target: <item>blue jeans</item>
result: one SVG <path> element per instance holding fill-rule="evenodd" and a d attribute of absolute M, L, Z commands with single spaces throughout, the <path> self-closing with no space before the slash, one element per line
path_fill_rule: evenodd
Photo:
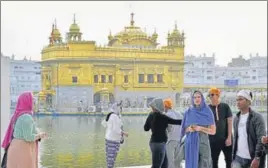
<path fill-rule="evenodd" d="M 232 163 L 232 168 L 249 168 L 251 164 L 251 159 L 245 159 L 238 156 L 237 155 Z"/>
<path fill-rule="evenodd" d="M 156 143 L 150 142 L 150 147 L 152 155 L 152 168 L 168 168 L 168 162 L 166 152 L 166 144 L 165 142 L 161 143 Z"/>

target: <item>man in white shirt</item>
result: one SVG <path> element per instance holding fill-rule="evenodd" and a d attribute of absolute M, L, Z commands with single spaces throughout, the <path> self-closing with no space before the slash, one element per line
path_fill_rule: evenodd
<path fill-rule="evenodd" d="M 265 134 L 265 124 L 263 116 L 259 113 L 253 111 L 250 107 L 252 100 L 252 94 L 250 91 L 242 90 L 237 93 L 237 106 L 240 111 L 237 114 L 234 119 L 233 128 L 234 126 L 234 142 L 233 159 L 232 168 L 264 168 L 265 164 L 265 155 L 263 149 L 263 145 L 261 139 Z"/>
<path fill-rule="evenodd" d="M 181 167 L 179 159 L 179 154 L 180 136 L 180 125 L 169 125 L 167 130 L 168 134 L 167 148 L 166 150 L 168 161 L 168 168 L 179 168 Z M 184 117 L 179 112 L 175 112 L 172 108 L 172 100 L 170 99 L 165 99 L 164 102 L 166 115 L 174 119 L 181 119 Z"/>

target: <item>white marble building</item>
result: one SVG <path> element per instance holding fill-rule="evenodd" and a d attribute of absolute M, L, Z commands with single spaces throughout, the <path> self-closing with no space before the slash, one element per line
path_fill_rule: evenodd
<path fill-rule="evenodd" d="M 15 106 L 18 97 L 22 92 L 27 91 L 39 92 L 41 89 L 41 67 L 40 62 L 36 61 L 29 60 L 25 58 L 22 60 L 16 60 L 12 55 L 10 62 L 10 88 L 11 102 L 11 106 Z"/>
<path fill-rule="evenodd" d="M 5 57 L 1 55 L 1 140 L 3 139 L 9 122 L 10 114 L 10 77 L 9 79 L 10 73 L 9 67 L 10 65 L 10 59 L 9 57 Z M 1 158 L 3 155 L 3 148 L 1 148 Z M 2 161 L 2 158 L 1 159 Z"/>
<path fill-rule="evenodd" d="M 215 81 L 215 56 L 209 57 L 204 54 L 205 55 L 197 57 L 190 55 L 192 56 L 186 56 L 185 59 L 186 62 L 189 62 L 189 64 L 186 64 L 184 68 L 184 84 L 187 85 L 192 85 L 190 84 L 199 85 L 204 85 L 212 83 L 216 82 Z"/>
<path fill-rule="evenodd" d="M 210 57 L 205 55 L 197 57 L 193 56 L 186 56 L 184 60 L 190 62 L 190 64 L 185 65 L 184 70 L 184 81 L 185 85 L 203 86 L 207 84 L 211 85 L 220 86 L 224 86 L 224 80 L 238 80 L 238 85 L 247 87 L 248 86 L 263 87 L 267 87 L 267 57 L 257 55 L 255 56 L 250 56 L 250 59 L 246 60 L 242 56 L 233 59 L 231 63 L 224 67 L 217 66 L 215 63 L 215 55 Z"/>

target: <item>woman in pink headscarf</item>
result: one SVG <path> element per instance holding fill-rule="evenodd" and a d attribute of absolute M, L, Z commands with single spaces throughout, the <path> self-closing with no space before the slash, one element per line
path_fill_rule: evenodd
<path fill-rule="evenodd" d="M 7 158 L 7 163 L 6 167 L 11 168 L 38 168 L 38 141 L 46 137 L 46 133 L 39 133 L 35 125 L 33 118 L 33 96 L 31 92 L 24 92 L 19 96 L 17 104 L 16 109 L 12 117 L 5 135 L 5 137 L 2 143 L 2 148 L 7 149 L 8 147 Z"/>

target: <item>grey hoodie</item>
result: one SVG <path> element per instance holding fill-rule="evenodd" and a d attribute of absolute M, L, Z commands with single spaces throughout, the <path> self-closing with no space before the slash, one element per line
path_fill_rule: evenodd
<path fill-rule="evenodd" d="M 153 107 L 155 109 L 159 112 L 163 113 L 165 109 L 164 108 L 164 103 L 162 98 L 155 98 L 155 100 L 154 98 L 150 104 L 149 102 L 149 106 Z"/>

